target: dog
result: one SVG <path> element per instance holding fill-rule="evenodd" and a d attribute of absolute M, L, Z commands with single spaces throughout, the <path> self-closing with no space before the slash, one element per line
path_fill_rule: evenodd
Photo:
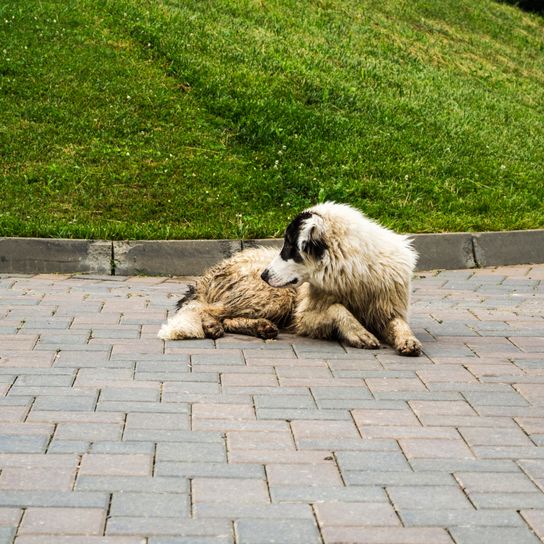
<path fill-rule="evenodd" d="M 276 338 L 279 328 L 287 328 L 299 335 L 323 339 L 337 339 L 349 347 L 375 349 L 380 347 L 380 338 L 402 355 L 419 357 L 422 347 L 407 323 L 412 277 L 418 256 L 409 239 L 382 226 L 351 206 L 328 201 L 304 210 L 287 226 L 281 251 L 262 247 L 243 251 L 211 268 L 178 303 L 177 313 L 162 326 L 158 334 L 161 339 L 220 338 L 225 332 L 251 335 L 266 339 Z"/>

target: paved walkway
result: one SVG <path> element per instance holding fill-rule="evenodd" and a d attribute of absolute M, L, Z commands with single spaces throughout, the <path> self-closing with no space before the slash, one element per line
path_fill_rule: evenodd
<path fill-rule="evenodd" d="M 424 345 L 425 355 L 417 359 L 399 358 L 390 348 L 372 352 L 285 335 L 273 342 L 230 336 L 218 341 L 161 342 L 155 333 L 184 286 L 177 280 L 140 277 L 0 276 L 0 543 L 33 544 L 265 544 L 363 543 L 374 544 L 530 544 L 544 539 L 544 266 L 422 273 L 414 282 L 413 326 Z"/>

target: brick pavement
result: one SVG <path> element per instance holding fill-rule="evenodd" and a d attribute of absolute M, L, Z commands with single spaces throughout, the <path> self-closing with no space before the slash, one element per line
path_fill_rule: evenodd
<path fill-rule="evenodd" d="M 544 265 L 421 273 L 414 281 L 413 325 L 426 353 L 419 359 L 400 358 L 389 348 L 369 352 L 282 334 L 279 340 L 267 342 L 238 336 L 212 340 L 162 343 L 155 334 L 184 285 L 173 279 L 45 275 L 0 277 L 0 544 L 234 544 L 297 543 L 437 544 L 536 543 L 544 540 Z"/>

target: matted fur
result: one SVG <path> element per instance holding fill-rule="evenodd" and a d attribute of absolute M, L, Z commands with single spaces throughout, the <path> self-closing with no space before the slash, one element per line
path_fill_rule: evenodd
<path fill-rule="evenodd" d="M 287 228 L 281 254 L 272 249 L 260 248 L 243 251 L 211 268 L 197 283 L 194 294 L 160 330 L 159 337 L 165 339 L 219 337 L 226 331 L 272 338 L 277 335 L 278 327 L 289 326 L 298 334 L 318 338 L 336 338 L 351 346 L 365 348 L 380 347 L 376 335 L 405 355 L 419 355 L 421 347 L 407 323 L 411 280 L 417 257 L 407 238 L 381 226 L 353 208 L 346 205 L 328 202 L 305 210 Z"/>

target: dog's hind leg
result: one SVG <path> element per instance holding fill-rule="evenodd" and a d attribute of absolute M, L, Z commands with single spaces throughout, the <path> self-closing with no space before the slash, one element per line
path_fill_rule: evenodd
<path fill-rule="evenodd" d="M 418 356 L 421 354 L 422 346 L 413 333 L 410 327 L 406 321 L 400 317 L 396 317 L 390 321 L 385 327 L 383 331 L 383 336 L 386 342 L 396 349 L 400 355 L 411 356 Z"/>
<path fill-rule="evenodd" d="M 295 329 L 298 334 L 315 338 L 333 338 L 336 336 L 343 342 L 352 347 L 370 349 L 377 349 L 380 345 L 378 339 L 365 328 L 346 307 L 339 303 L 335 303 L 328 307 L 325 311 L 317 310 L 307 310 L 296 314 Z"/>
<path fill-rule="evenodd" d="M 223 324 L 224 330 L 231 333 L 236 333 L 254 336 L 265 339 L 269 339 L 276 338 L 278 334 L 278 329 L 276 325 L 267 319 L 263 318 L 253 318 L 235 317 L 237 318 L 224 319 Z"/>

